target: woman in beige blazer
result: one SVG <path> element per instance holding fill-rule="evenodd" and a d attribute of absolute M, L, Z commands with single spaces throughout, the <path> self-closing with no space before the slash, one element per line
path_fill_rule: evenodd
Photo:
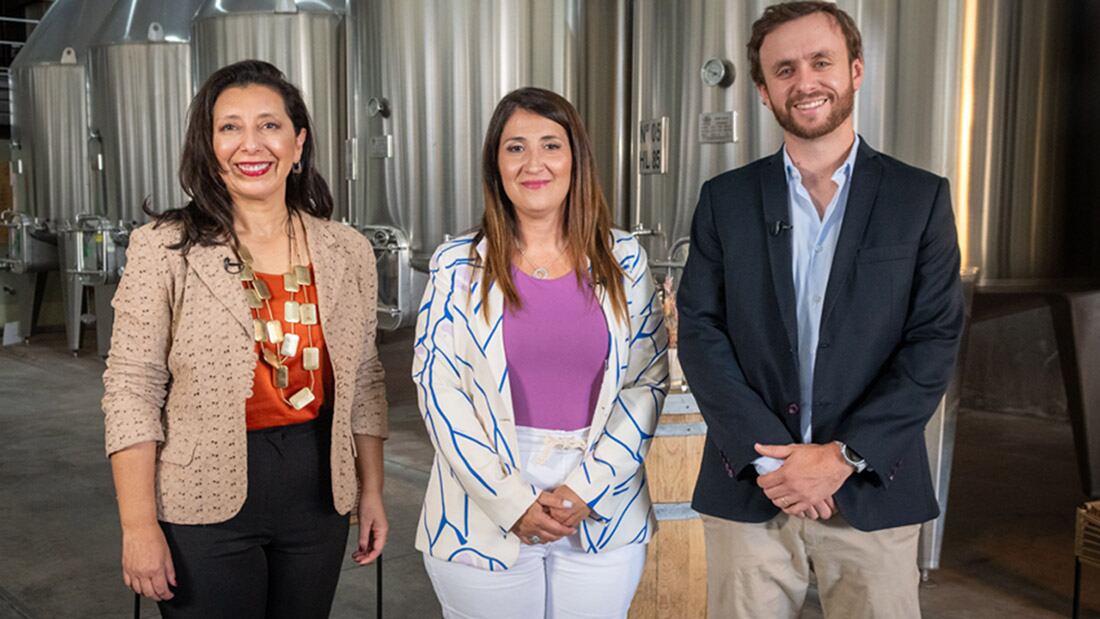
<path fill-rule="evenodd" d="M 382 503 L 382 441 L 386 434 L 386 407 L 382 369 L 375 344 L 376 278 L 373 253 L 366 239 L 349 227 L 329 221 L 333 198 L 314 166 L 315 149 L 307 110 L 298 90 L 272 64 L 246 60 L 214 72 L 192 102 L 179 178 L 191 202 L 132 233 L 125 272 L 113 302 L 116 318 L 105 383 L 106 449 L 112 463 L 121 520 L 123 578 L 129 588 L 158 601 L 164 617 L 319 617 L 329 613 L 347 540 L 350 510 L 358 508 L 361 530 L 353 559 L 362 565 L 376 559 L 386 541 L 387 523 Z"/>

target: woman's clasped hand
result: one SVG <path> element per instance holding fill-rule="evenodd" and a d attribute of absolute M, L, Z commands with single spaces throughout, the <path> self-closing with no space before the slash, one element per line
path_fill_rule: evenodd
<path fill-rule="evenodd" d="M 562 486 L 552 491 L 541 491 L 536 500 L 511 529 L 523 542 L 529 544 L 549 543 L 576 533 L 578 524 L 590 514 L 590 509 L 566 486 Z"/>

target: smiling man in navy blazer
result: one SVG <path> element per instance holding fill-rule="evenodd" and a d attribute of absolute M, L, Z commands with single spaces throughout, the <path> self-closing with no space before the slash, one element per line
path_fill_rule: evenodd
<path fill-rule="evenodd" d="M 771 6 L 754 25 L 748 53 L 759 94 L 785 132 L 780 152 L 709 180 L 703 187 L 693 223 L 690 254 L 678 294 L 681 362 L 709 429 L 692 507 L 704 515 L 708 568 L 708 614 L 712 617 L 796 617 L 803 602 L 813 569 L 826 617 L 919 617 L 917 550 L 919 524 L 938 515 L 922 432 L 952 376 L 963 320 L 957 239 L 947 180 L 876 152 L 853 131 L 853 98 L 864 77 L 860 35 L 851 17 L 829 2 L 800 2 Z"/>

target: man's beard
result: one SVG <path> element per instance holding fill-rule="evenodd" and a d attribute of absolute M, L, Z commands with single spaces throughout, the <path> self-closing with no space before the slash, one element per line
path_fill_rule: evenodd
<path fill-rule="evenodd" d="M 807 140 L 817 139 L 830 133 L 842 124 L 852 114 L 854 107 L 854 89 L 850 83 L 848 89 L 839 95 L 832 110 L 824 123 L 816 127 L 805 128 L 794 121 L 792 110 L 794 103 L 789 103 L 782 113 L 777 107 L 772 106 L 773 113 L 779 125 L 787 132 L 799 138 Z M 813 97 L 803 97 L 803 101 Z"/>

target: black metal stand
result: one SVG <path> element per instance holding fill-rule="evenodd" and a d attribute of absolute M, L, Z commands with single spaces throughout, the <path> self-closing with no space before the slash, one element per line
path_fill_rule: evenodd
<path fill-rule="evenodd" d="M 1079 558 L 1075 556 L 1074 583 L 1072 613 L 1072 619 L 1078 619 L 1080 611 L 1080 597 L 1081 575 L 1081 562 Z"/>
<path fill-rule="evenodd" d="M 383 601 L 383 556 L 379 555 L 377 562 L 376 575 L 376 618 L 381 619 L 382 615 Z"/>
<path fill-rule="evenodd" d="M 141 595 L 135 592 L 134 597 L 134 606 L 133 615 L 134 619 L 140 619 L 141 613 Z"/>
<path fill-rule="evenodd" d="M 1069 417 L 1072 425 L 1081 484 L 1084 494 L 1091 499 L 1100 498 L 1100 380 L 1096 380 L 1100 373 L 1100 283 L 1093 281 L 1038 282 L 1027 280 L 1007 280 L 979 285 L 975 293 L 974 322 L 1046 305 L 1050 307 L 1058 346 Z"/>

